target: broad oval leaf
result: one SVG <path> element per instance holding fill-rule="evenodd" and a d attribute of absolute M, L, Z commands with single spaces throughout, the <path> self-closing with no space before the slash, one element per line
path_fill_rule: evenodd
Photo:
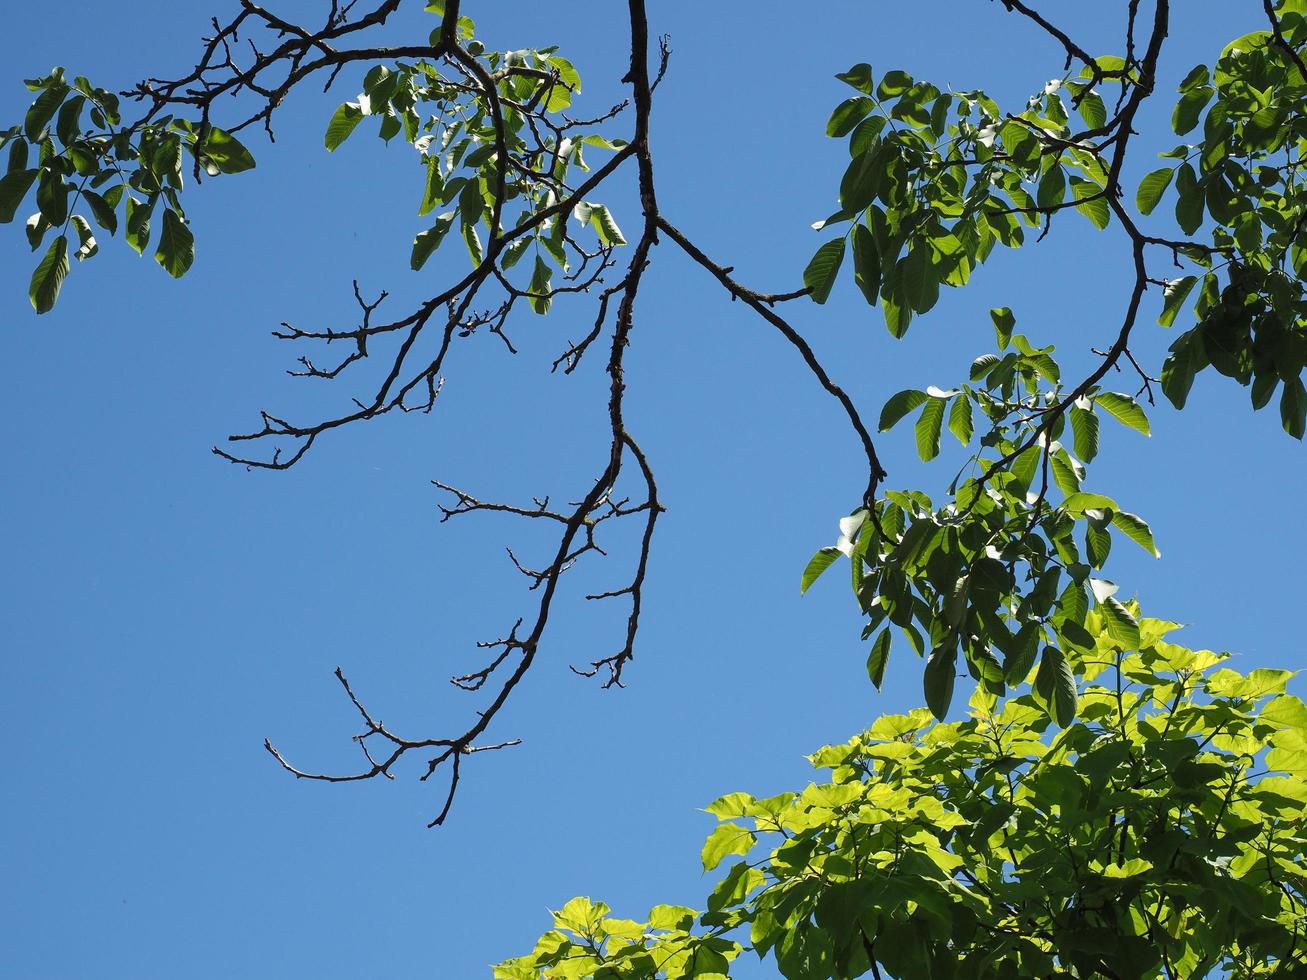
<path fill-rule="evenodd" d="M 155 256 L 156 261 L 174 278 L 179 278 L 185 274 L 194 262 L 195 250 L 193 234 L 177 213 L 170 208 L 164 211 L 162 228 Z"/>

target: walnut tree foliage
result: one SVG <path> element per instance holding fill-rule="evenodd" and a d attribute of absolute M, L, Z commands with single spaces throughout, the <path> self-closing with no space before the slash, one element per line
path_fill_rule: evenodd
<path fill-rule="evenodd" d="M 29 295 L 38 314 L 52 309 L 73 265 L 96 256 L 102 231 L 182 277 L 197 254 L 182 198 L 187 185 L 253 169 L 248 133 L 267 128 L 300 83 L 360 69 L 362 90 L 324 121 L 325 150 L 370 133 L 418 150 L 414 205 L 430 224 L 412 242 L 412 271 L 454 251 L 460 270 L 416 309 L 387 321 L 355 286 L 359 324 L 314 331 L 283 324 L 275 335 L 293 343 L 344 344 L 347 354 L 325 368 L 303 355 L 299 375 L 332 380 L 380 364 L 372 389 L 338 414 L 299 423 L 269 415 L 217 455 L 243 465 L 285 470 L 339 426 L 435 406 L 450 346 L 482 330 L 514 350 L 509 327 L 519 310 L 545 316 L 556 303 L 594 301 L 594 330 L 563 348 L 553 367 L 575 372 L 593 347 L 607 347 L 609 452 L 583 499 L 565 506 L 492 502 L 442 483 L 445 519 L 482 511 L 548 524 L 560 535 L 541 565 L 514 560 L 537 604 L 498 638 L 479 644 L 486 663 L 452 682 L 490 697 L 462 732 L 406 737 L 383 725 L 338 668 L 337 677 L 362 722 L 363 769 L 341 775 L 302 769 L 267 747 L 295 777 L 332 781 L 391 778 L 403 760 L 424 756 L 420 779 L 448 773 L 443 823 L 469 756 L 514 745 L 482 739 L 540 651 L 561 575 L 597 554 L 605 524 L 630 518 L 643 527 L 631 579 L 589 599 L 630 604 L 619 649 L 576 670 L 618 686 L 634 654 L 647 564 L 661 506 L 653 466 L 624 419 L 624 364 L 643 273 L 654 247 L 676 247 L 786 339 L 848 420 L 868 465 L 834 545 L 819 548 L 800 577 L 803 591 L 836 567 L 849 575 L 870 682 L 879 688 L 887 670 L 921 670 L 925 709 L 877 718 L 866 731 L 809 757 L 822 774 L 807 787 L 766 799 L 732 792 L 707 808 L 719 819 L 701 854 L 716 883 L 697 906 L 657 905 L 639 922 L 585 897 L 565 903 L 533 950 L 493 968 L 500 978 L 722 978 L 743 954 L 772 960 L 785 978 L 1306 976 L 1307 705 L 1286 690 L 1289 671 L 1234 672 L 1223 654 L 1176 644 L 1177 624 L 1149 617 L 1105 573 L 1117 544 L 1160 556 L 1147 520 L 1089 478 L 1101 440 L 1149 435 L 1155 388 L 1177 409 L 1218 374 L 1247 386 L 1254 411 L 1275 402 L 1282 429 L 1300 441 L 1307 426 L 1307 183 L 1307 0 L 1263 1 L 1265 28 L 1235 39 L 1186 74 L 1174 94 L 1156 90 L 1169 32 L 1200 12 L 1163 0 L 1126 0 L 1121 50 L 1096 56 L 1023 0 L 1001 0 L 1000 8 L 1048 37 L 1065 57 L 1058 77 L 1033 83 L 1026 103 L 1004 107 L 979 88 L 956 90 L 862 62 L 834 76 L 846 87 L 824 130 L 848 145 L 848 169 L 830 177 L 837 210 L 812 226 L 826 237 L 789 293 L 746 288 L 659 207 L 649 113 L 671 53 L 665 38 L 652 51 L 645 3 L 630 0 L 630 98 L 590 116 L 577 115 L 582 74 L 557 48 L 496 51 L 456 0 L 426 3 L 433 28 L 408 46 L 367 44 L 402 0 L 360 11 L 332 2 L 322 27 L 295 24 L 247 0 L 233 20 L 215 23 L 194 72 L 115 93 L 60 68 L 26 83 L 35 97 L 23 121 L 0 133 L 9 164 L 0 184 L 0 221 L 12 222 L 33 198 L 25 233 L 38 258 Z M 827 298 L 848 275 L 896 339 L 932 310 L 943 288 L 963 288 L 995 250 L 1027 247 L 1075 222 L 1086 236 L 1117 226 L 1133 272 L 1118 324 L 1088 376 L 1065 378 L 1053 345 L 1020 330 L 1013 307 L 991 309 L 967 378 L 931 379 L 889 396 L 872 426 L 778 307 Z M 922 461 L 949 458 L 944 494 L 890 487 L 872 433 L 911 423 Z M 1123 178 L 1147 100 L 1170 99 L 1175 146 L 1132 188 Z M 1130 350 L 1133 331 L 1150 318 L 1177 334 L 1163 365 L 1143 365 Z M 603 202 L 604 192 L 633 169 L 641 214 L 619 216 Z"/>

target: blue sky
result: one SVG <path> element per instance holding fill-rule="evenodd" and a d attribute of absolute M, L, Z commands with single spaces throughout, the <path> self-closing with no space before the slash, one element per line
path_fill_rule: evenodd
<path fill-rule="evenodd" d="M 601 356 L 573 377 L 549 376 L 548 364 L 594 317 L 584 300 L 514 324 L 516 359 L 485 335 L 459 346 L 436 413 L 359 426 L 326 439 L 291 473 L 253 473 L 218 462 L 208 447 L 268 408 L 305 419 L 355 392 L 286 378 L 296 352 L 267 334 L 276 323 L 351 324 L 351 278 L 402 310 L 467 261 L 455 243 L 417 275 L 407 269 L 422 179 L 412 150 L 358 137 L 329 157 L 320 142 L 332 106 L 356 93 L 362 72 L 344 74 L 330 97 L 308 92 L 281 111 L 276 147 L 253 141 L 257 171 L 208 183 L 187 197 L 200 259 L 180 284 L 115 241 L 69 279 L 57 311 L 38 320 L 25 299 L 32 258 L 16 224 L 0 238 L 0 438 L 4 439 L 1 699 L 8 755 L 0 820 L 0 902 L 8 971 L 22 977 L 486 976 L 486 964 L 526 950 L 566 898 L 587 893 L 636 918 L 657 901 L 702 902 L 698 848 L 714 821 L 698 809 L 728 790 L 774 793 L 810 778 L 803 754 L 920 702 L 920 663 L 897 648 L 880 695 L 866 682 L 859 618 L 839 581 L 798 597 L 799 571 L 857 500 L 865 478 L 847 423 L 783 342 L 668 246 L 658 249 L 643 289 L 628 370 L 628 421 L 655 463 L 669 512 L 659 526 L 640 645 L 624 691 L 602 691 L 566 668 L 612 651 L 626 611 L 579 600 L 594 585 L 621 583 L 629 551 L 578 575 L 562 597 L 537 666 L 493 731 L 523 746 L 472 761 L 448 826 L 426 831 L 441 795 L 407 768 L 396 782 L 327 787 L 290 780 L 261 749 L 266 735 L 307 768 L 353 767 L 356 721 L 330 673 L 338 663 L 385 721 L 416 736 L 461 731 L 480 703 L 445 681 L 479 665 L 474 641 L 501 635 L 530 602 L 502 549 L 533 546 L 528 529 L 476 515 L 440 526 L 432 477 L 489 497 L 580 494 L 605 451 Z M 846 150 L 821 131 L 843 88 L 831 76 L 859 60 L 1018 102 L 1062 70 L 1059 54 L 993 3 L 811 3 L 799 19 L 776 4 L 651 3 L 652 30 L 671 34 L 674 57 L 653 118 L 660 200 L 666 216 L 746 282 L 766 290 L 792 288 L 820 239 L 808 225 L 831 210 Z M 1295 666 L 1304 450 L 1225 379 L 1203 376 L 1184 415 L 1159 405 L 1151 441 L 1110 423 L 1091 480 L 1152 521 L 1164 559 L 1120 543 L 1110 575 L 1151 612 L 1191 624 L 1189 644 L 1240 651 L 1245 666 Z M 847 281 L 824 308 L 796 303 L 787 311 L 871 419 L 895 389 L 954 382 L 993 341 L 985 310 L 1010 304 L 1022 329 L 1083 367 L 1118 326 L 1128 265 L 1119 235 L 1086 236 L 1084 221 L 1067 221 L 1041 246 L 998 257 L 896 343 Z M 0 37 L 0 120 L 20 121 L 28 97 L 19 80 L 61 63 L 109 88 L 188 69 L 207 18 L 236 4 L 62 3 L 60 26 L 35 6 L 15 6 Z M 565 6 L 469 4 L 491 48 L 559 45 L 584 73 L 586 106 L 607 107 L 623 72 L 623 4 L 590 2 Z M 1184 5 L 1167 54 L 1166 87 L 1259 21 L 1258 3 Z M 881 439 L 892 485 L 943 485 L 947 463 L 920 468 L 907 430 Z M 1145 322 L 1135 351 L 1159 366 L 1169 333 Z M 390 33 L 423 38 L 433 23 L 414 3 Z M 1115 24 L 1071 21 L 1097 50 L 1111 50 Z M 628 228 L 638 220 L 628 184 L 607 196 Z M 1164 125 L 1171 109 L 1163 96 L 1144 122 Z"/>

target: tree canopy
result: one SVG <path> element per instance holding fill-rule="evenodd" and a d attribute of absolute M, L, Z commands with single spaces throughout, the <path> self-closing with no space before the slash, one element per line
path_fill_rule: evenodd
<path fill-rule="evenodd" d="M 662 501 L 652 461 L 627 422 L 626 374 L 645 272 L 657 250 L 676 249 L 794 348 L 799 370 L 832 399 L 866 468 L 837 532 L 795 576 L 804 592 L 838 568 L 849 574 L 870 684 L 880 687 L 888 671 L 920 671 L 924 709 L 877 718 L 866 731 L 811 755 L 821 781 L 764 800 L 733 792 L 708 807 L 721 822 L 702 848 L 703 869 L 722 872 L 699 908 L 658 904 L 639 922 L 585 897 L 566 903 L 533 950 L 494 968 L 499 977 L 725 977 L 747 948 L 791 978 L 908 977 L 1297 975 L 1307 967 L 1302 866 L 1307 778 L 1307 710 L 1282 670 L 1234 671 L 1223 654 L 1176 644 L 1177 623 L 1152 618 L 1105 573 L 1116 542 L 1161 557 L 1150 524 L 1088 479 L 1102 439 L 1145 437 L 1162 401 L 1179 410 L 1218 375 L 1238 382 L 1293 440 L 1307 431 L 1304 152 L 1307 142 L 1307 2 L 1264 0 L 1265 27 L 1220 46 L 1169 94 L 1156 84 L 1169 36 L 1190 13 L 1164 0 L 1126 4 L 1120 49 L 1096 55 L 1022 0 L 1002 0 L 1004 10 L 1052 40 L 1064 58 L 1054 79 L 1032 65 L 1029 99 L 1017 105 L 866 63 L 835 67 L 846 92 L 826 121 L 826 136 L 848 145 L 847 169 L 830 177 L 833 212 L 813 225 L 824 240 L 785 292 L 748 287 L 658 203 L 658 144 L 649 126 L 659 86 L 673 65 L 670 41 L 652 35 L 644 0 L 629 0 L 627 100 L 587 117 L 572 114 L 582 88 L 581 56 L 549 47 L 503 51 L 478 34 L 471 3 L 430 2 L 431 34 L 405 45 L 373 40 L 400 0 L 362 11 L 332 3 L 322 26 L 297 25 L 248 0 L 214 28 L 193 71 L 116 94 L 62 68 L 26 82 L 34 97 L 24 119 L 0 134 L 9 165 L 0 183 L 0 221 L 11 222 L 34 200 L 25 234 L 38 258 L 28 294 L 38 315 L 53 309 L 73 267 L 98 255 L 102 231 L 181 278 L 197 257 L 183 198 L 188 185 L 254 170 L 251 134 L 272 127 L 296 87 L 362 68 L 362 92 L 324 121 L 324 150 L 371 135 L 417 150 L 413 200 L 430 225 L 412 240 L 411 270 L 422 271 L 441 249 L 465 250 L 468 264 L 414 308 L 393 318 L 355 284 L 357 323 L 337 328 L 278 327 L 277 338 L 328 352 L 300 356 L 294 374 L 330 382 L 375 369 L 368 395 L 303 422 L 271 415 L 213 452 L 239 466 L 284 471 L 344 426 L 436 407 L 453 344 L 481 332 L 514 349 L 512 325 L 570 298 L 593 303 L 593 329 L 561 350 L 551 367 L 569 374 L 604 356 L 608 452 L 579 501 L 496 502 L 442 482 L 444 520 L 480 512 L 511 516 L 556 532 L 542 563 L 508 553 L 532 592 L 532 605 L 483 649 L 483 665 L 451 680 L 482 700 L 464 725 L 416 735 L 392 729 L 338 667 L 335 676 L 361 724 L 357 770 L 309 769 L 266 742 L 267 751 L 294 777 L 332 783 L 394 777 L 400 760 L 419 758 L 419 778 L 445 780 L 430 825 L 443 825 L 455 805 L 463 765 L 518 743 L 493 734 L 497 717 L 535 664 L 556 609 L 560 579 L 580 562 L 605 557 L 615 527 L 635 525 L 629 574 L 587 600 L 623 603 L 626 619 L 612 650 L 573 670 L 619 687 L 635 654 Z M 1122 248 L 1133 275 L 1112 329 L 1088 337 L 1098 361 L 1086 375 L 1066 377 L 1045 329 L 1018 328 L 1019 298 L 988 312 L 995 350 L 979 350 L 965 379 L 927 378 L 886 398 L 873 422 L 787 316 L 793 304 L 823 304 L 849 279 L 896 340 L 998 252 L 1030 248 L 1069 225 L 1096 249 Z M 946 489 L 892 488 L 877 436 L 909 423 L 923 463 L 950 456 Z M 1148 100 L 1170 101 L 1173 146 L 1140 180 L 1127 182 Z M 1177 334 L 1160 366 L 1135 357 L 1135 331 L 1153 321 Z M 640 214 L 620 214 L 606 196 L 616 180 L 634 181 Z"/>

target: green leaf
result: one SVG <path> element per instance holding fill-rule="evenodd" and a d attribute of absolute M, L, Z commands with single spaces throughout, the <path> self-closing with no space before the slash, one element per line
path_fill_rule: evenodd
<path fill-rule="evenodd" d="M 851 67 L 848 71 L 836 74 L 835 78 L 848 84 L 864 94 L 870 95 L 874 89 L 871 65 L 864 63 L 860 63 Z"/>
<path fill-rule="evenodd" d="M 1100 392 L 1094 396 L 1095 403 L 1101 407 L 1123 424 L 1147 436 L 1151 434 L 1149 421 L 1144 411 L 1131 396 L 1115 392 Z"/>
<path fill-rule="evenodd" d="M 1112 518 L 1112 524 L 1156 558 L 1160 558 L 1160 553 L 1157 549 L 1150 527 L 1143 519 L 1134 514 L 1122 511 L 1116 511 Z"/>
<path fill-rule="evenodd" d="M 1077 210 L 1089 218 L 1099 230 L 1105 229 L 1110 221 L 1110 208 L 1101 186 L 1093 182 L 1074 177 L 1071 180 L 1073 197 L 1082 202 L 1077 205 Z"/>
<path fill-rule="evenodd" d="M 1201 335 L 1196 328 L 1181 336 L 1171 348 L 1172 352 L 1164 363 L 1161 380 L 1163 393 L 1177 409 L 1183 409 L 1197 372 L 1206 366 L 1207 361 L 1202 349 Z"/>
<path fill-rule="evenodd" d="M 887 626 L 881 631 L 873 642 L 866 665 L 868 675 L 877 690 L 881 689 L 890 650 L 891 640 L 890 628 Z"/>
<path fill-rule="evenodd" d="M 844 101 L 834 110 L 826 126 L 826 134 L 830 137 L 841 137 L 847 135 L 861 119 L 871 112 L 874 106 L 873 100 L 864 96 L 857 96 Z"/>
<path fill-rule="evenodd" d="M 927 462 L 935 458 L 939 452 L 941 431 L 946 399 L 930 397 L 922 411 L 915 427 L 916 443 L 920 458 Z"/>
<path fill-rule="evenodd" d="M 543 315 L 548 312 L 552 304 L 552 297 L 550 293 L 552 286 L 552 269 L 538 253 L 535 260 L 532 278 L 528 290 L 532 295 L 529 300 L 532 310 L 538 314 Z"/>
<path fill-rule="evenodd" d="M 824 243 L 817 251 L 803 273 L 804 285 L 811 290 L 810 295 L 815 303 L 824 304 L 829 296 L 844 257 L 847 241 L 842 237 Z"/>
<path fill-rule="evenodd" d="M 1095 91 L 1088 91 L 1081 96 L 1079 110 L 1089 129 L 1096 130 L 1104 126 L 1107 118 L 1105 105 L 1101 97 Z"/>
<path fill-rule="evenodd" d="M 839 559 L 841 552 L 836 547 L 824 547 L 815 553 L 802 573 L 801 582 L 801 594 L 805 593 L 809 588 L 829 567 Z"/>
<path fill-rule="evenodd" d="M 195 255 L 194 237 L 191 231 L 175 211 L 170 208 L 164 210 L 163 224 L 155 257 L 156 261 L 174 278 L 179 278 L 187 272 L 193 263 Z"/>
<path fill-rule="evenodd" d="M 503 252 L 500 261 L 500 268 L 507 271 L 516 264 L 534 240 L 528 235 L 524 235 L 515 241 Z"/>
<path fill-rule="evenodd" d="M 462 227 L 462 234 L 470 257 L 474 266 L 480 266 L 484 259 L 484 250 L 475 225 L 465 223 Z"/>
<path fill-rule="evenodd" d="M 1137 650 L 1140 644 L 1140 627 L 1133 615 L 1114 597 L 1108 596 L 1098 603 L 1098 608 L 1103 618 L 1109 636 L 1128 650 Z"/>
<path fill-rule="evenodd" d="M 901 268 L 900 279 L 910 307 L 916 313 L 924 313 L 930 310 L 937 301 L 939 293 L 939 283 L 932 260 L 932 249 L 926 242 L 919 240 L 913 243 L 906 257 L 900 264 Z"/>
<path fill-rule="evenodd" d="M 1168 281 L 1164 289 L 1164 308 L 1158 319 L 1159 325 L 1168 327 L 1172 325 L 1185 300 L 1197 282 L 1197 276 L 1187 276 L 1179 279 Z"/>
<path fill-rule="evenodd" d="M 900 296 L 882 294 L 882 307 L 887 328 L 894 338 L 901 338 L 905 335 L 913 316 L 911 308 L 904 304 L 900 304 Z"/>
<path fill-rule="evenodd" d="M 1145 176 L 1139 186 L 1136 197 L 1136 203 L 1139 210 L 1146 215 L 1152 212 L 1169 186 L 1174 176 L 1175 170 L 1170 167 L 1163 167 L 1152 172 Z"/>
<path fill-rule="evenodd" d="M 964 394 L 960 394 L 955 399 L 949 414 L 948 425 L 950 431 L 964 447 L 969 443 L 974 431 L 973 424 L 973 414 L 971 400 Z"/>
<path fill-rule="evenodd" d="M 871 203 L 879 188 L 883 171 L 881 164 L 879 146 L 874 146 L 852 158 L 841 180 L 839 198 L 842 209 L 850 213 L 861 212 Z"/>
<path fill-rule="evenodd" d="M 420 233 L 415 237 L 412 248 L 410 265 L 413 272 L 421 269 L 427 260 L 440 244 L 454 223 L 455 217 L 454 212 L 449 212 L 439 216 L 432 228 Z"/>
<path fill-rule="evenodd" d="M 98 224 L 112 235 L 116 233 L 118 222 L 116 210 L 106 199 L 96 192 L 89 189 L 83 189 L 81 193 L 89 206 L 93 216 Z"/>
<path fill-rule="evenodd" d="M 990 309 L 990 316 L 993 323 L 1000 350 L 1005 350 L 1010 342 L 1015 323 L 1015 318 L 1010 308 L 1004 307 Z"/>
<path fill-rule="evenodd" d="M 55 306 L 64 280 L 70 269 L 67 237 L 62 235 L 53 241 L 32 276 L 29 289 L 29 298 L 38 315 L 48 312 Z"/>
<path fill-rule="evenodd" d="M 1214 94 L 1214 90 L 1209 86 L 1203 85 L 1186 90 L 1173 111 L 1172 124 L 1174 132 L 1178 135 L 1183 135 L 1189 132 L 1197 125 L 1200 114 Z"/>
<path fill-rule="evenodd" d="M 913 389 L 909 389 L 898 392 L 887 401 L 882 409 L 878 425 L 879 431 L 887 431 L 906 415 L 927 401 L 931 397 L 924 391 Z"/>
<path fill-rule="evenodd" d="M 1075 513 L 1082 513 L 1087 510 L 1117 510 L 1117 504 L 1112 498 L 1099 494 L 1087 492 L 1077 492 L 1067 496 L 1062 506 L 1070 512 Z"/>
<path fill-rule="evenodd" d="M 207 157 L 223 174 L 234 174 L 244 172 L 255 168 L 256 163 L 252 154 L 236 137 L 217 127 L 210 126 L 197 145 L 197 150 L 202 157 Z"/>
<path fill-rule="evenodd" d="M 703 847 L 701 854 L 704 871 L 714 870 L 726 856 L 747 854 L 756 841 L 755 834 L 733 823 L 723 823 L 716 827 L 707 839 Z"/>
<path fill-rule="evenodd" d="M 1024 683 L 1033 666 L 1038 653 L 1039 629 L 1037 623 L 1026 623 L 1020 630 L 1012 642 L 1010 655 L 1005 659 L 1004 670 L 1004 678 L 1007 684 L 1014 686 Z"/>
<path fill-rule="evenodd" d="M 859 223 L 853 227 L 852 235 L 855 282 L 869 304 L 873 306 L 877 303 L 881 280 L 880 258 L 873 235 L 866 225 Z"/>
<path fill-rule="evenodd" d="M 79 95 L 65 102 L 59 111 L 56 126 L 56 134 L 61 143 L 66 147 L 73 143 L 80 134 L 80 115 L 86 101 L 84 96 Z"/>
<path fill-rule="evenodd" d="M 1099 445 L 1099 422 L 1097 416 L 1092 410 L 1073 405 L 1069 411 L 1070 421 L 1073 432 L 1075 454 L 1086 463 L 1090 462 L 1098 455 Z"/>
<path fill-rule="evenodd" d="M 127 202 L 126 239 L 129 245 L 142 256 L 147 245 L 150 237 L 150 218 L 153 207 L 153 199 L 148 203 L 139 203 L 128 194 Z"/>
<path fill-rule="evenodd" d="M 1184 163 L 1177 169 L 1176 184 L 1177 196 L 1175 211 L 1177 222 L 1186 234 L 1193 234 L 1202 223 L 1205 203 L 1204 193 L 1190 164 Z"/>
<path fill-rule="evenodd" d="M 71 89 L 67 84 L 57 83 L 45 89 L 35 100 L 27 111 L 24 122 L 24 131 L 28 140 L 34 143 L 38 142 L 41 134 Z"/>
<path fill-rule="evenodd" d="M 1296 439 L 1302 440 L 1307 422 L 1307 394 L 1301 377 L 1296 376 L 1286 381 L 1285 380 L 1280 402 L 1280 411 L 1284 431 Z"/>
<path fill-rule="evenodd" d="M 1037 205 L 1041 208 L 1047 208 L 1059 205 L 1064 201 L 1066 185 L 1066 179 L 1065 174 L 1060 165 L 1054 164 L 1041 178 L 1037 188 L 1036 199 Z"/>
<path fill-rule="evenodd" d="M 15 170 L 0 179 L 0 223 L 8 223 L 12 221 L 18 208 L 36 180 L 39 171 L 35 169 Z"/>
<path fill-rule="evenodd" d="M 43 216 L 55 227 L 62 225 L 68 218 L 69 199 L 72 188 L 58 172 L 46 170 L 41 176 L 37 187 L 36 202 Z"/>
<path fill-rule="evenodd" d="M 98 244 L 88 221 L 83 216 L 75 214 L 71 216 L 70 220 L 79 237 L 79 247 L 73 255 L 79 262 L 94 256 L 98 253 Z"/>
<path fill-rule="evenodd" d="M 956 678 L 956 650 L 951 646 L 940 646 L 933 649 L 928 659 L 923 676 L 923 687 L 927 705 L 935 718 L 941 721 L 945 719 L 950 705 Z"/>
<path fill-rule="evenodd" d="M 418 216 L 424 216 L 434 209 L 441 199 L 444 184 L 441 170 L 439 153 L 432 153 L 426 161 L 427 177 L 424 188 L 424 195 L 418 211 Z"/>
<path fill-rule="evenodd" d="M 590 223 L 597 233 L 601 241 L 608 246 L 619 246 L 628 244 L 607 206 L 600 204 L 590 204 Z"/>
<path fill-rule="evenodd" d="M 1050 715 L 1059 727 L 1066 728 L 1074 722 L 1078 702 L 1077 687 L 1074 674 L 1064 654 L 1055 647 L 1050 646 L 1045 648 L 1036 677 L 1035 686 L 1045 698 L 1050 710 Z"/>
<path fill-rule="evenodd" d="M 333 151 L 346 140 L 362 120 L 363 116 L 361 107 L 354 103 L 347 102 L 339 106 L 331 118 L 325 134 L 325 146 L 328 151 Z"/>

